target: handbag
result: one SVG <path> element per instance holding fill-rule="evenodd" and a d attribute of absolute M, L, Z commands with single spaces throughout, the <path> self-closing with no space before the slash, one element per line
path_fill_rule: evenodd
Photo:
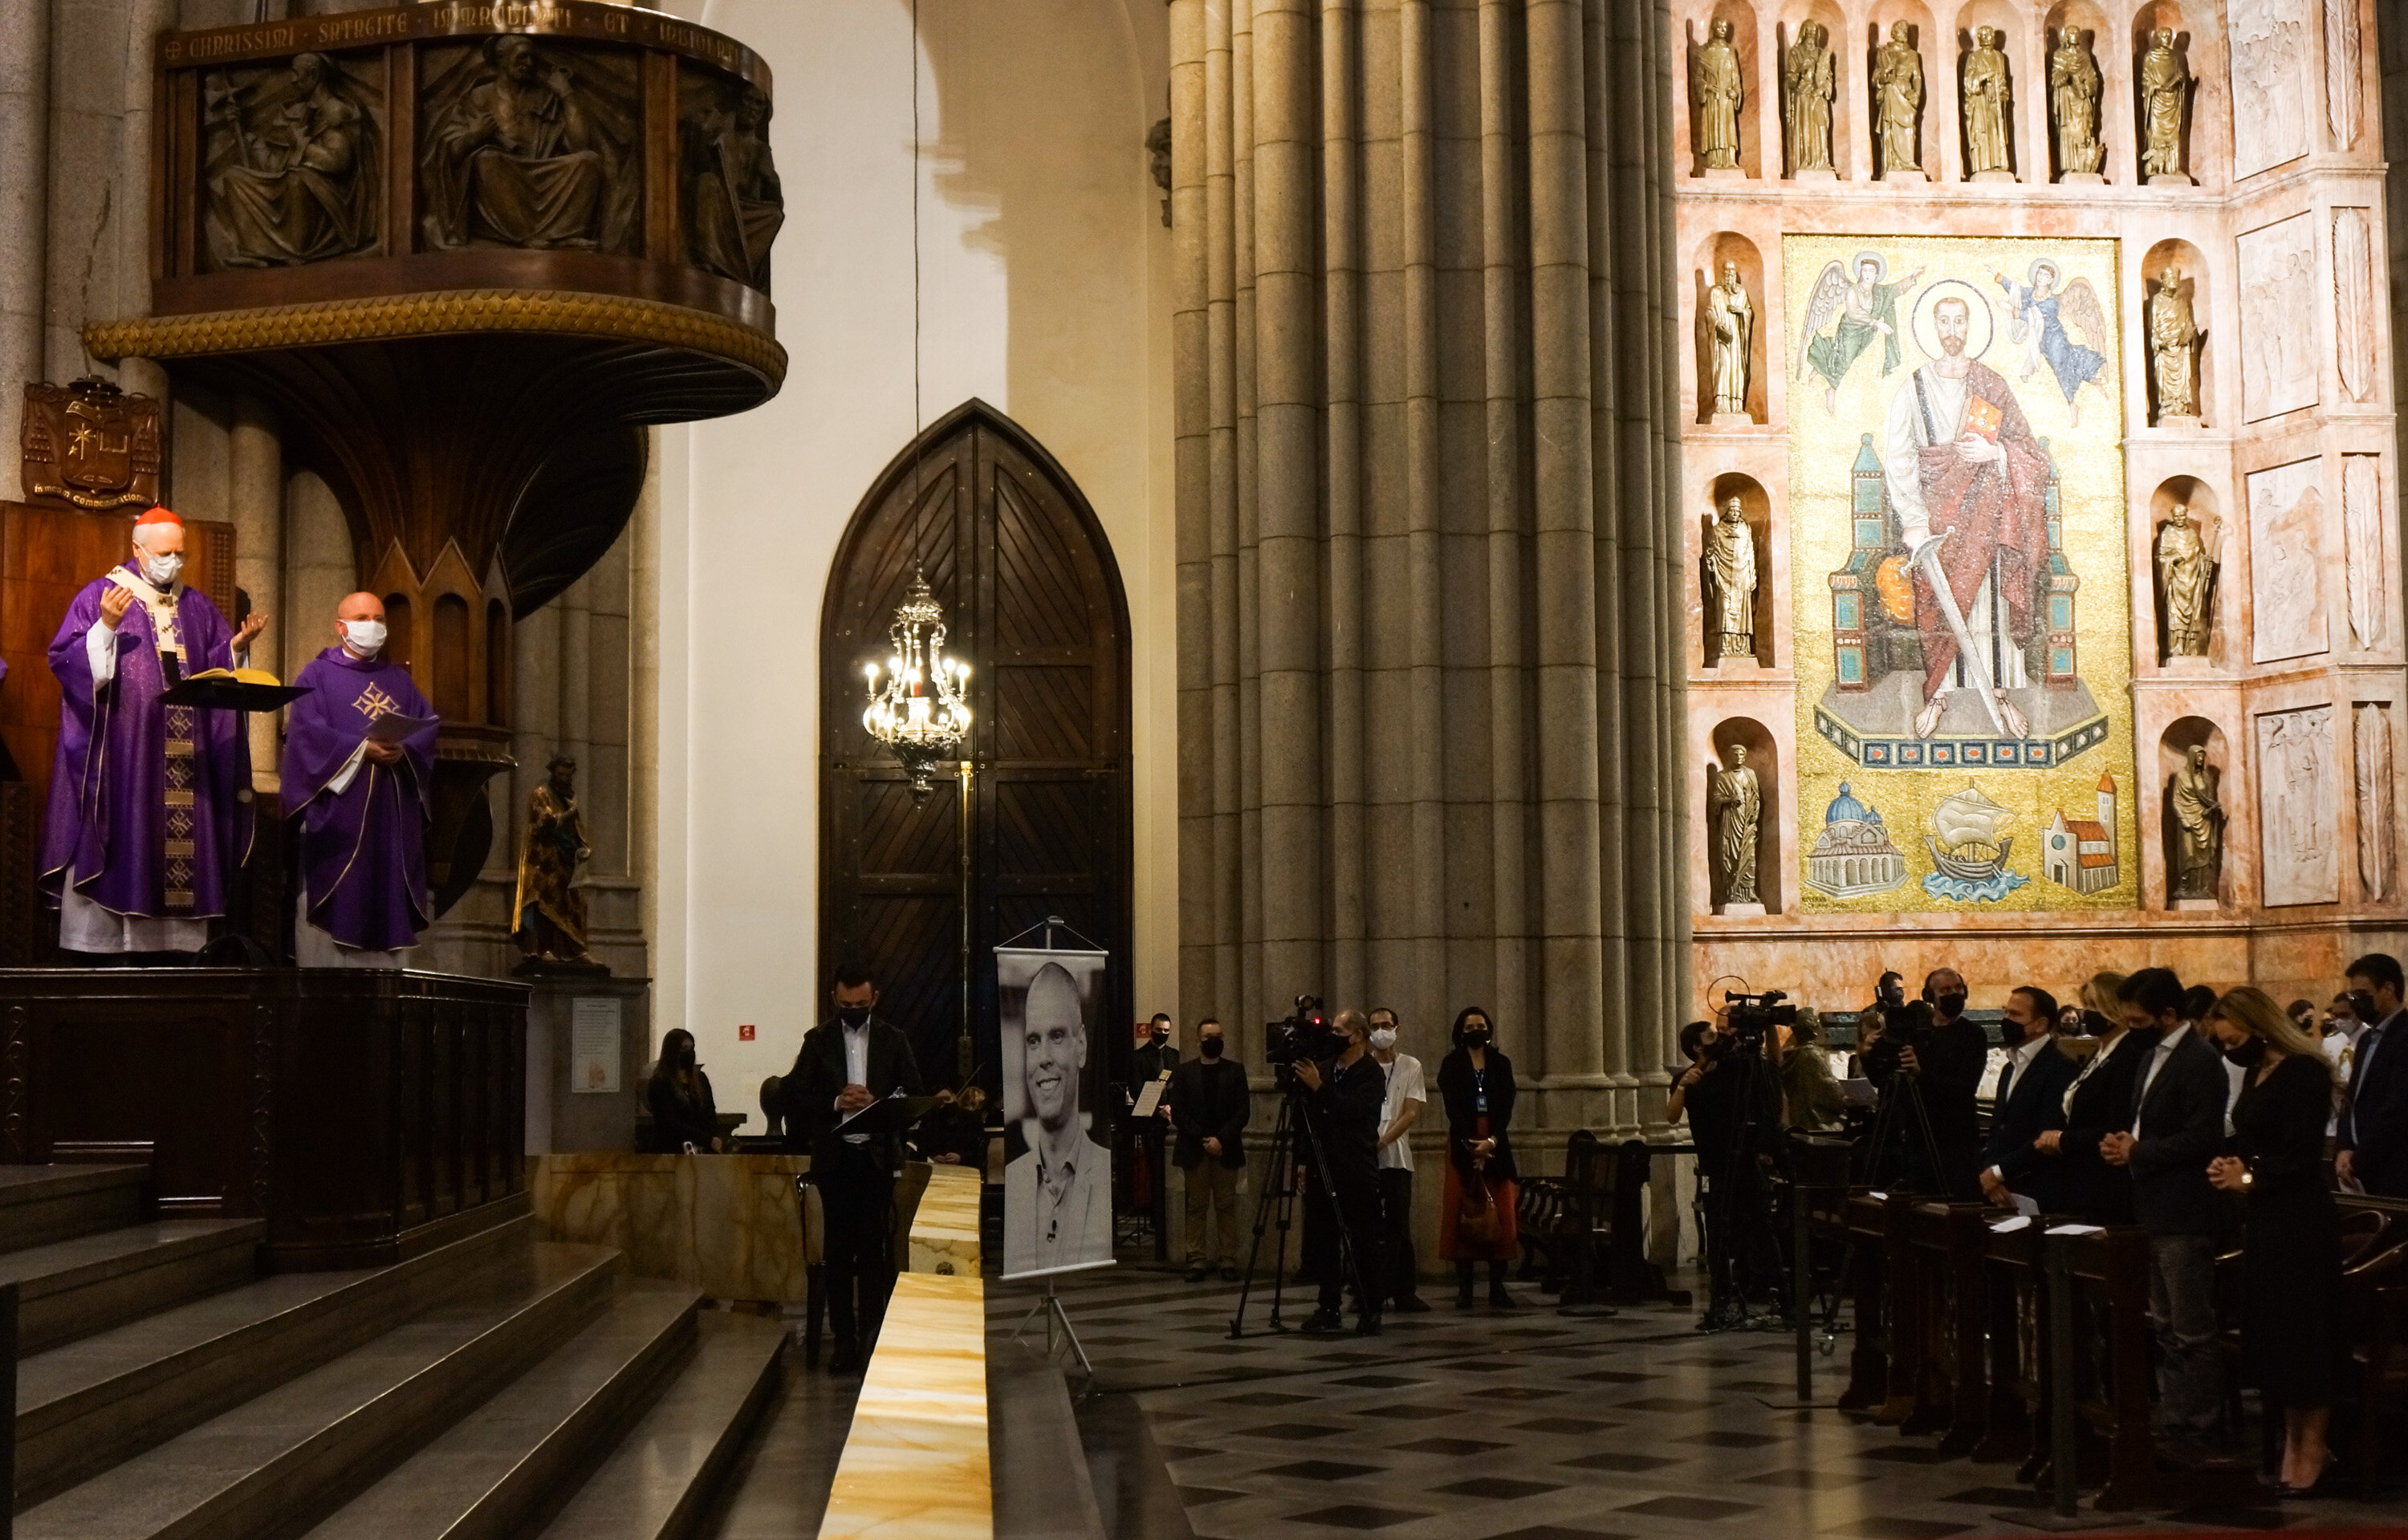
<path fill-rule="evenodd" d="M 1498 1235 L 1497 1208 L 1482 1166 L 1475 1162 L 1469 1179 L 1462 1187 L 1456 1217 L 1456 1233 L 1459 1244 L 1477 1248 L 1492 1248 Z"/>

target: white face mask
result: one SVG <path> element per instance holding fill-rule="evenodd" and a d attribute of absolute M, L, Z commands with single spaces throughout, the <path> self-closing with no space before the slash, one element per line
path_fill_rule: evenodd
<path fill-rule="evenodd" d="M 341 621 L 346 640 L 353 649 L 365 655 L 372 655 L 380 650 L 387 638 L 387 628 L 382 621 L 362 620 Z"/>
<path fill-rule="evenodd" d="M 1397 1039 L 1397 1034 L 1394 1029 L 1383 1027 L 1375 1029 L 1369 1034 L 1369 1043 L 1373 1048 L 1384 1052 L 1394 1048 Z"/>
<path fill-rule="evenodd" d="M 165 590 L 174 582 L 181 571 L 183 560 L 179 553 L 153 555 L 146 551 L 141 554 L 141 565 L 145 578 L 152 587 Z"/>

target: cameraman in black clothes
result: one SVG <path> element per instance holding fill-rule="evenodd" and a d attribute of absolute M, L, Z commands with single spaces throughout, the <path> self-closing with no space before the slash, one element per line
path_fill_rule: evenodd
<path fill-rule="evenodd" d="M 1692 1022 L 1681 1032 L 1681 1048 L 1694 1062 L 1677 1080 L 1667 1108 L 1668 1121 L 1687 1115 L 1706 1198 L 1704 1248 L 1713 1289 L 1707 1320 L 1713 1323 L 1742 1305 L 1743 1295 L 1777 1293 L 1782 1272 L 1778 1243 L 1770 1223 L 1766 1171 L 1779 1150 L 1780 1114 L 1776 1074 L 1770 1062 L 1757 1064 L 1752 1077 L 1738 1059 L 1742 1044 L 1710 1022 Z"/>
<path fill-rule="evenodd" d="M 1962 1201 L 1978 1198 L 1982 1139 L 1977 1110 L 1979 1087 L 1986 1065 L 1989 1041 L 1986 1032 L 1965 1017 L 1968 989 L 1960 974 L 1944 966 L 1928 975 L 1921 997 L 1931 1006 L 1932 1027 L 1918 1041 L 1899 1041 L 1896 1068 L 1916 1077 L 1941 1165 L 1937 1189 Z"/>
<path fill-rule="evenodd" d="M 1319 1281 L 1318 1307 L 1302 1330 L 1324 1334 L 1342 1330 L 1342 1290 L 1363 1278 L 1371 1286 L 1358 1290 L 1358 1333 L 1377 1334 L 1381 1322 L 1381 1285 L 1384 1279 L 1378 1191 L 1377 1147 L 1385 1086 L 1385 1073 L 1369 1052 L 1367 1021 L 1360 1011 L 1341 1010 L 1330 1024 L 1344 1047 L 1329 1061 L 1301 1060 L 1293 1067 L 1302 1111 L 1326 1162 L 1334 1194 L 1324 1191 L 1316 1163 L 1300 1138 L 1298 1155 L 1307 1172 L 1305 1241 L 1307 1268 Z M 1353 1252 L 1354 1272 L 1351 1276 L 1339 1245 L 1338 1221 L 1341 1219 Z"/>

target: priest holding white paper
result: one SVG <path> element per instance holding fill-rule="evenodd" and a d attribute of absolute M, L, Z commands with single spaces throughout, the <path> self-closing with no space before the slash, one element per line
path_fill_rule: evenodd
<path fill-rule="evenodd" d="M 294 681 L 308 691 L 292 705 L 281 769 L 289 817 L 298 820 L 302 877 L 295 959 L 303 966 L 395 967 L 434 917 L 424 862 L 438 719 L 413 684 L 407 666 L 385 657 L 385 612 L 377 595 L 357 592 L 340 602 L 334 625 L 339 645 L 322 650 Z"/>

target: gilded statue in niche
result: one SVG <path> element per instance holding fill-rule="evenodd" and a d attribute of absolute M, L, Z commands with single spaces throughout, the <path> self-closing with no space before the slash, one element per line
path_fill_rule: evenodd
<path fill-rule="evenodd" d="M 1963 118 L 1969 178 L 2012 177 L 2011 159 L 2012 132 L 2011 118 L 2012 95 L 2007 59 L 2000 47 L 2002 36 L 1997 27 L 1976 26 L 1961 72 Z"/>
<path fill-rule="evenodd" d="M 2130 592 L 2123 486 L 2122 361 L 2114 349 L 2118 243 L 2069 237 L 1893 236 L 1869 250 L 1859 235 L 1790 235 L 1782 242 L 1788 357 L 1822 375 L 1831 419 L 1788 437 L 1788 547 L 1799 823 L 1834 804 L 1843 781 L 1894 830 L 1899 867 L 1875 885 L 1813 879 L 1812 853 L 1800 852 L 1800 906 L 1812 912 L 2092 911 L 2131 906 L 2138 866 L 2083 867 L 2080 882 L 2046 881 L 2050 844 L 2014 833 L 2092 820 L 2102 779 L 2132 785 Z M 2112 848 L 2129 851 L 2139 838 L 2128 794 L 2114 814 Z"/>
<path fill-rule="evenodd" d="M 1716 663 L 1743 658 L 1755 661 L 1755 601 L 1758 584 L 1755 542 L 1739 496 L 1729 496 L 1724 502 L 1707 540 L 1706 562 L 1708 625 Z"/>
<path fill-rule="evenodd" d="M 582 971 L 601 968 L 588 952 L 589 910 L 586 891 L 574 884 L 578 868 L 593 857 L 591 841 L 575 791 L 576 760 L 560 753 L 549 761 L 547 780 L 530 794 L 520 841 L 512 934 L 525 958 L 520 972 L 564 966 Z"/>
<path fill-rule="evenodd" d="M 1747 750 L 1742 744 L 1730 747 L 1728 768 L 1717 767 L 1709 777 L 1709 808 L 1712 832 L 1713 876 L 1727 905 L 1758 905 L 1758 848 L 1761 813 L 1761 787 L 1756 772 L 1746 766 Z"/>
<path fill-rule="evenodd" d="M 1784 62 L 1784 116 L 1794 172 L 1832 171 L 1833 107 L 1836 95 L 1834 60 L 1825 26 L 1810 19 L 1801 23 Z"/>
<path fill-rule="evenodd" d="M 2183 169 L 2182 140 L 2191 85 L 2185 60 L 2175 47 L 2176 34 L 2171 27 L 2154 29 L 2142 65 L 2140 85 L 2144 134 L 2141 170 L 2144 178 L 2165 178 L 2187 181 Z"/>
<path fill-rule="evenodd" d="M 1902 21 L 1891 24 L 1889 38 L 1877 51 L 1872 79 L 1876 101 L 1876 133 L 1883 176 L 1920 171 L 1919 121 L 1925 97 L 1924 69 L 1910 23 Z"/>
<path fill-rule="evenodd" d="M 1715 19 L 1710 25 L 1708 41 L 1698 50 L 1690 67 L 1691 93 L 1697 117 L 1697 149 L 1705 170 L 1739 170 L 1739 120 L 1744 95 L 1741 62 L 1732 42 L 1733 25 L 1727 19 Z"/>
<path fill-rule="evenodd" d="M 636 169 L 633 60 L 605 51 L 544 50 L 529 37 L 512 33 L 466 50 L 436 77 L 421 106 L 426 128 L 420 163 L 427 210 L 423 221 L 428 243 L 446 250 L 476 245 L 615 251 L 628 250 L 636 232 L 639 178 Z M 428 50 L 427 66 L 438 64 L 441 50 Z"/>
<path fill-rule="evenodd" d="M 1710 340 L 1712 411 L 1714 416 L 1748 416 L 1747 397 L 1756 313 L 1734 261 L 1722 263 L 1720 279 L 1708 292 L 1705 303 Z"/>
<path fill-rule="evenodd" d="M 765 292 L 768 289 L 770 247 L 784 221 L 781 184 L 773 164 L 768 137 L 771 104 L 765 93 L 748 85 L 731 92 L 716 93 L 688 109 L 681 122 L 689 261 L 694 264 Z"/>
<path fill-rule="evenodd" d="M 2103 81 L 2092 48 L 2094 36 L 2080 28 L 2060 28 L 2057 44 L 2049 60 L 2051 119 L 2060 177 L 2095 178 L 2103 164 L 2104 148 L 2098 132 L 2099 107 Z"/>
<path fill-rule="evenodd" d="M 2218 801 L 2215 773 L 2208 763 L 2206 747 L 2196 744 L 2186 751 L 2184 763 L 2170 781 L 2169 793 L 2177 831 L 2173 896 L 2180 900 L 2215 900 L 2226 816 Z"/>
<path fill-rule="evenodd" d="M 209 261 L 218 268 L 294 265 L 364 253 L 375 248 L 380 235 L 380 133 L 373 84 L 354 79 L 329 55 L 305 51 L 282 65 L 211 72 L 202 81 L 204 147 L 202 233 Z"/>
<path fill-rule="evenodd" d="M 2192 520 L 2188 505 L 2175 503 L 2159 533 L 2156 560 L 2167 639 L 2167 657 L 2206 657 L 2208 649 L 2208 604 L 2214 566 L 2198 526 Z"/>
<path fill-rule="evenodd" d="M 2180 266 L 2170 263 L 2159 274 L 2158 286 L 2148 301 L 2146 322 L 2153 383 L 2156 387 L 2158 421 L 2180 420 L 2196 421 L 2200 414 L 2197 394 L 2197 355 L 2203 335 L 2195 324 L 2190 300 L 2182 291 L 2183 280 Z"/>

